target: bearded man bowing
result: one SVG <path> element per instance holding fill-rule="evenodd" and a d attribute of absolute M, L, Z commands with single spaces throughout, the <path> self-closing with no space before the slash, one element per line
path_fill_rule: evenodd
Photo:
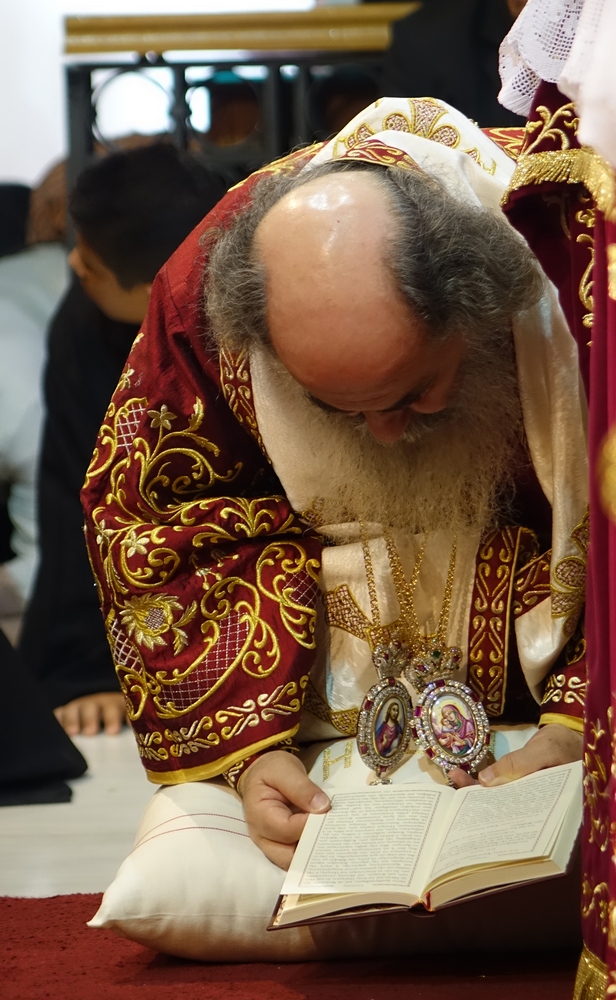
<path fill-rule="evenodd" d="M 377 676 L 372 654 L 384 638 L 401 635 L 411 643 L 439 637 L 443 649 L 460 651 L 460 676 L 482 700 L 492 723 L 540 722 L 540 728 L 524 747 L 517 732 L 502 745 L 511 751 L 478 775 L 485 785 L 581 757 L 584 677 L 583 643 L 576 632 L 583 595 L 586 524 L 585 404 L 580 394 L 576 350 L 551 291 L 525 244 L 500 215 L 499 200 L 514 165 L 506 153 L 464 117 L 439 101 L 380 101 L 323 148 L 292 155 L 228 194 L 159 273 L 147 317 L 103 425 L 84 493 L 89 544 L 117 669 L 148 776 L 162 786 L 142 824 L 139 851 L 122 868 L 93 922 L 175 954 L 208 959 L 289 959 L 383 949 L 378 920 L 340 921 L 335 935 L 304 927 L 266 935 L 268 917 L 308 813 L 327 810 L 329 764 L 338 761 L 337 780 L 364 783 L 368 774 L 353 745 L 360 705 Z M 445 912 L 428 923 L 402 917 L 388 938 L 390 951 L 433 950 L 449 918 Z M 208 815 L 207 832 L 163 862 L 155 857 L 153 828 L 181 826 L 187 815 Z M 173 905 L 169 887 L 196 883 L 202 896 Z M 496 902 L 472 917 L 493 932 Z M 341 749 L 330 747 L 307 776 L 322 743 L 344 736 Z M 562 905 L 551 925 L 555 942 L 563 943 Z M 449 772 L 457 784 L 477 780 L 463 771 Z M 430 780 L 444 780 L 435 767 L 425 763 Z M 456 941 L 465 948 L 473 938 L 458 931 Z"/>

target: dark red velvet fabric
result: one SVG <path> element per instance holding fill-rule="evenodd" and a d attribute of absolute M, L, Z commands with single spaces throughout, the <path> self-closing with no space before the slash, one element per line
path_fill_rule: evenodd
<path fill-rule="evenodd" d="M 545 955 L 496 955 L 447 960 L 432 958 L 390 961 L 230 965 L 205 965 L 162 956 L 107 932 L 86 928 L 86 922 L 99 906 L 99 895 L 73 895 L 41 899 L 0 898 L 0 924 L 3 941 L 0 962 L 0 995 L 3 1000 L 227 1000 L 384 1000 L 393 996 L 400 1000 L 529 1000 L 570 1000 L 578 957 L 576 953 L 552 953 Z"/>

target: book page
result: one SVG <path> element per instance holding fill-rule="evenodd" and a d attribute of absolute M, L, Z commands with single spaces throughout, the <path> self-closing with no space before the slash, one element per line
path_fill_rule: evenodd
<path fill-rule="evenodd" d="M 458 791 L 448 831 L 441 845 L 428 881 L 430 885 L 448 873 L 464 868 L 548 856 L 573 795 L 581 795 L 581 763 L 576 763 L 544 770 L 504 785 L 491 788 L 473 787 Z"/>
<path fill-rule="evenodd" d="M 281 892 L 285 894 L 312 894 L 410 890 L 421 852 L 428 839 L 435 840 L 435 833 L 429 838 L 430 830 L 441 821 L 455 792 L 447 788 L 416 786 L 379 787 L 353 792 L 335 794 L 332 799 L 332 808 L 328 814 L 309 817 Z"/>

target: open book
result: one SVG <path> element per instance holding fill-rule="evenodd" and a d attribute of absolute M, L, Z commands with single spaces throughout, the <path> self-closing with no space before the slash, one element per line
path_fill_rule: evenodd
<path fill-rule="evenodd" d="M 326 918 L 349 916 L 349 910 L 423 905 L 428 911 L 481 892 L 565 873 L 582 818 L 582 768 L 581 761 L 540 771 L 508 784 L 490 788 L 475 786 L 458 790 L 438 785 L 417 784 L 382 786 L 334 794 L 330 813 L 309 816 L 284 884 L 269 929 Z"/>

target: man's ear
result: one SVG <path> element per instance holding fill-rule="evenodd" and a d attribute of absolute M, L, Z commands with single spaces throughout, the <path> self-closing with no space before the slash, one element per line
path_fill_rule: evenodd
<path fill-rule="evenodd" d="M 153 287 L 153 283 L 145 283 L 145 288 L 148 298 L 150 297 L 152 288 Z"/>

